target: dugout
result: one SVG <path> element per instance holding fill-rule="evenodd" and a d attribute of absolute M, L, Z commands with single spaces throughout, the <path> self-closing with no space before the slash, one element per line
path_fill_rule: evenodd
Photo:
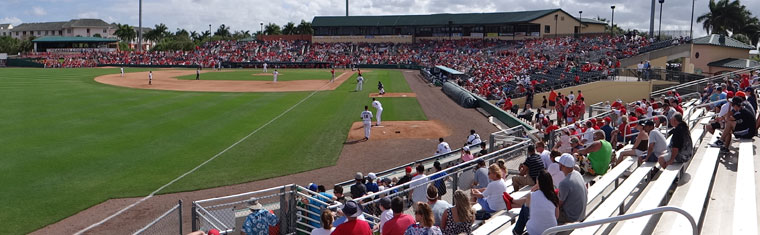
<path fill-rule="evenodd" d="M 431 71 L 430 71 L 434 78 L 436 78 L 442 82 L 440 83 L 442 83 L 449 80 L 456 80 L 457 78 L 466 79 L 466 74 L 462 72 L 456 70 L 445 66 L 438 65 L 431 69 Z"/>
<path fill-rule="evenodd" d="M 67 52 L 78 53 L 92 51 L 98 51 L 109 52 L 116 51 L 118 47 L 118 39 L 114 39 L 94 37 L 68 37 L 53 36 L 49 37 L 43 37 L 33 40 L 34 48 L 34 52 Z"/>

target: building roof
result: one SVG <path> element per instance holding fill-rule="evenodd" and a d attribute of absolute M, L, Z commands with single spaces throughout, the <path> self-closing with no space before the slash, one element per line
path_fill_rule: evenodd
<path fill-rule="evenodd" d="M 462 13 L 452 14 L 448 13 L 424 15 L 395 15 L 373 16 L 315 16 L 312 22 L 312 27 L 339 26 L 405 26 L 428 25 L 448 25 L 450 21 L 454 24 L 460 25 L 463 24 L 500 24 L 523 23 L 529 22 L 558 11 L 564 11 L 561 9 L 548 9 L 544 10 L 509 12 L 479 13 Z"/>
<path fill-rule="evenodd" d="M 0 29 L 9 29 L 11 26 L 11 24 L 0 24 Z"/>
<path fill-rule="evenodd" d="M 12 31 L 34 31 L 55 30 L 61 30 L 64 24 L 68 23 L 66 22 L 46 22 L 42 23 L 23 23 L 13 28 Z"/>
<path fill-rule="evenodd" d="M 600 24 L 607 25 L 608 23 L 591 18 L 581 18 L 581 22 L 583 23 L 592 24 Z"/>
<path fill-rule="evenodd" d="M 111 27 L 111 25 L 104 21 L 100 19 L 73 19 L 63 25 L 64 28 L 75 27 Z"/>
<path fill-rule="evenodd" d="M 49 37 L 44 37 L 38 38 L 32 41 L 33 42 L 88 42 L 115 42 L 119 41 L 117 39 L 113 39 L 94 37 L 69 37 L 51 36 L 47 36 Z"/>
<path fill-rule="evenodd" d="M 692 44 L 699 45 L 708 45 L 728 47 L 752 50 L 756 49 L 755 47 L 746 44 L 742 42 L 724 35 L 713 34 L 703 37 L 694 39 Z"/>
<path fill-rule="evenodd" d="M 760 62 L 758 62 L 753 60 L 745 59 L 728 58 L 716 61 L 715 61 L 708 63 L 708 66 L 715 67 L 730 68 L 739 69 L 743 69 L 747 68 L 760 66 Z"/>

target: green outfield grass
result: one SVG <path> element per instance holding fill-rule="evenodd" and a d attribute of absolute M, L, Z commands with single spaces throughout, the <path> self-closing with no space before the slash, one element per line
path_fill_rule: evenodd
<path fill-rule="evenodd" d="M 0 69 L 0 123 L 0 156 L 4 157 L 0 169 L 0 222 L 0 234 L 28 233 L 111 198 L 144 196 L 218 153 L 306 97 L 311 92 L 269 93 L 224 93 L 157 91 L 116 87 L 95 83 L 92 78 L 115 71 L 100 69 L 12 69 Z M 335 164 L 351 123 L 356 121 L 364 106 L 370 103 L 369 92 L 376 92 L 376 83 L 380 79 L 391 92 L 409 92 L 409 88 L 399 71 L 376 70 L 364 73 L 367 83 L 363 92 L 354 92 L 355 79 L 350 79 L 336 90 L 320 92 L 207 165 L 159 193 L 177 192 L 239 183 L 300 172 Z M 427 120 L 416 98 L 381 98 L 385 109 L 382 120 Z"/>
<path fill-rule="evenodd" d="M 267 73 L 263 73 L 263 69 L 225 69 L 221 71 L 212 71 L 200 74 L 200 79 L 205 80 L 252 80 L 269 81 L 273 80 L 273 69 L 269 69 Z M 327 80 L 331 79 L 331 73 L 329 69 L 278 69 L 279 74 L 278 77 L 278 81 L 309 80 Z M 193 80 L 197 77 L 194 73 L 193 75 L 181 76 L 177 79 L 188 80 Z M 345 70 L 341 69 L 336 69 L 336 78 Z"/>

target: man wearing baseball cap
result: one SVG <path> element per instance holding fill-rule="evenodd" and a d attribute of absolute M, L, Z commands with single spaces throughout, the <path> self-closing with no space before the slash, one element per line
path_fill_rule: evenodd
<path fill-rule="evenodd" d="M 346 216 L 347 222 L 341 224 L 331 233 L 334 235 L 372 235 L 371 229 L 367 221 L 356 219 L 362 215 L 362 210 L 361 205 L 354 201 L 347 201 L 340 209 L 341 213 Z"/>
<path fill-rule="evenodd" d="M 571 154 L 565 153 L 556 159 L 560 166 L 560 170 L 567 176 L 559 184 L 559 212 L 558 224 L 562 224 L 580 221 L 585 218 L 586 214 L 587 190 L 584 179 L 580 173 L 574 170 L 575 166 L 575 159 Z"/>
<path fill-rule="evenodd" d="M 363 182 L 364 178 L 363 179 L 363 175 L 360 171 L 355 174 L 355 184 L 350 187 L 350 191 L 352 199 L 355 199 L 360 197 L 366 194 L 367 193 L 367 189 Z"/>

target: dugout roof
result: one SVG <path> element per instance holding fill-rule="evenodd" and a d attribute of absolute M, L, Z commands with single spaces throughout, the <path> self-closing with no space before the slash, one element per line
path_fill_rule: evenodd
<path fill-rule="evenodd" d="M 463 75 L 465 74 L 461 72 L 450 68 L 449 67 L 441 66 L 435 66 L 435 67 L 452 75 Z"/>
<path fill-rule="evenodd" d="M 353 26 L 413 26 L 436 25 L 448 25 L 451 20 L 451 24 L 504 24 L 527 23 L 558 11 L 564 11 L 561 9 L 548 9 L 544 10 L 527 11 L 509 12 L 479 13 L 463 13 L 453 14 L 447 13 L 441 14 L 419 15 L 396 15 L 374 16 L 315 16 L 312 22 L 312 27 L 330 27 Z M 566 12 L 564 13 L 572 15 Z"/>

